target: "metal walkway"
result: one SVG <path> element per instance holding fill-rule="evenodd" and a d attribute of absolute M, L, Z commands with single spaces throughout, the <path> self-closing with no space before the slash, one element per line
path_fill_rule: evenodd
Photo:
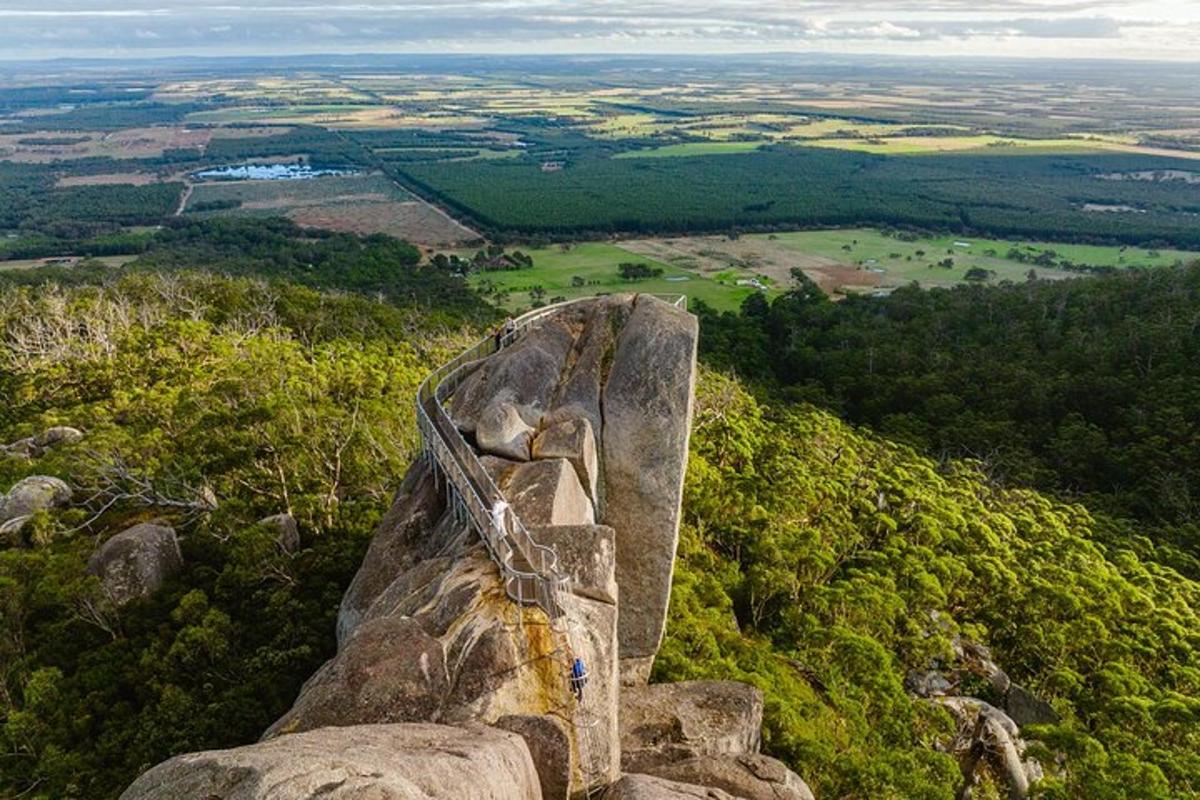
<path fill-rule="evenodd" d="M 536 309 L 514 320 L 514 329 L 503 337 L 489 336 L 431 373 L 419 387 L 416 400 L 417 420 L 422 442 L 422 452 L 434 475 L 444 481 L 449 509 L 461 523 L 469 523 L 479 535 L 500 571 L 507 595 L 520 606 L 537 605 L 547 614 L 555 646 L 553 651 L 563 656 L 566 702 L 576 734 L 578 761 L 587 797 L 602 789 L 607 776 L 605 766 L 592 761 L 591 755 L 605 752 L 592 742 L 599 720 L 570 692 L 570 669 L 576 655 L 576 636 L 561 599 L 569 578 L 560 568 L 556 551 L 535 541 L 511 506 L 507 506 L 498 526 L 492 515 L 497 502 L 506 500 L 472 448 L 452 421 L 444 406 L 478 362 L 513 344 L 531 329 L 568 306 L 596 299 L 584 298 Z M 686 295 L 659 298 L 686 310 Z"/>

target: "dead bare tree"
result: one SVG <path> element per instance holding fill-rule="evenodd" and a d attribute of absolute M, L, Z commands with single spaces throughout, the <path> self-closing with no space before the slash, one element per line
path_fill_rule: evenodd
<path fill-rule="evenodd" d="M 119 504 L 128 504 L 144 508 L 157 508 L 174 511 L 183 517 L 183 524 L 187 524 L 217 509 L 217 497 L 207 485 L 198 487 L 178 478 L 153 478 L 130 467 L 120 456 L 91 453 L 89 458 L 94 466 L 86 471 L 90 479 L 86 484 L 81 480 L 79 484 L 88 495 L 82 504 L 93 514 L 75 530 L 88 529 L 110 509 Z"/>

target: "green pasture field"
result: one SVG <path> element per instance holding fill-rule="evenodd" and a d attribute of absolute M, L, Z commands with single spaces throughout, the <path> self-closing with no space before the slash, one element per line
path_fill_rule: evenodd
<path fill-rule="evenodd" d="M 490 285 L 510 293 L 504 307 L 514 311 L 532 306 L 529 290 L 539 285 L 546 291 L 546 300 L 557 297 L 573 298 L 623 292 L 687 295 L 690 301 L 698 299 L 720 310 L 736 310 L 746 298 L 758 290 L 735 283 L 738 278 L 753 277 L 753 273 L 730 270 L 712 278 L 627 251 L 617 245 L 599 242 L 590 242 L 570 245 L 519 249 L 533 257 L 534 267 L 519 270 L 472 273 L 471 284 L 476 287 Z M 644 263 L 663 269 L 663 277 L 632 282 L 622 280 L 618 273 L 618 265 L 625 262 Z M 571 286 L 574 277 L 582 278 L 588 284 L 581 287 Z M 684 281 L 666 280 L 672 277 L 687 277 Z M 459 254 L 468 257 L 473 253 L 465 251 Z"/>
<path fill-rule="evenodd" d="M 766 142 L 758 141 L 708 141 L 704 142 L 690 142 L 668 145 L 660 147 L 626 152 L 615 155 L 616 159 L 683 157 L 742 153 L 759 149 Z"/>
<path fill-rule="evenodd" d="M 948 236 L 926 237 L 913 242 L 903 241 L 873 229 L 854 228 L 756 235 L 746 238 L 771 240 L 776 247 L 800 254 L 819 256 L 870 269 L 882 270 L 883 285 L 900 285 L 913 281 L 926 285 L 951 285 L 964 282 L 967 270 L 978 267 L 994 272 L 989 281 L 1023 281 L 1031 268 L 1043 278 L 1073 277 L 1082 273 L 1008 259 L 1007 254 L 1014 248 L 1026 253 L 1031 261 L 1046 251 L 1079 265 L 1120 268 L 1153 268 L 1200 259 L 1200 252 L 1165 249 L 1157 250 L 1129 247 L 1064 244 L 1016 240 L 998 240 Z M 935 264 L 947 258 L 953 259 L 954 267 L 948 270 Z"/>

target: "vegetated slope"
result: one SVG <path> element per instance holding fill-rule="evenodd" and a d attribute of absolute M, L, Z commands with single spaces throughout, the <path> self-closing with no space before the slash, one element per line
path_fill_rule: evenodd
<path fill-rule="evenodd" d="M 40 798 L 112 798 L 143 769 L 179 752 L 251 742 L 292 702 L 301 681 L 333 653 L 336 608 L 393 489 L 415 452 L 414 391 L 427 372 L 463 345 L 448 311 L 433 315 L 352 296 L 324 294 L 294 285 L 193 273 L 127 275 L 105 286 L 8 288 L 0 293 L 0 386 L 6 413 L 0 420 L 0 444 L 60 425 L 79 427 L 85 438 L 28 461 L 0 453 L 0 490 L 33 473 L 62 477 L 76 490 L 69 508 L 38 512 L 24 528 L 7 536 L 0 550 L 0 770 L 0 795 Z M 155 593 L 116 612 L 99 600 L 97 580 L 83 570 L 99 539 L 148 519 L 165 519 L 180 532 L 184 568 Z M 292 553 L 279 545 L 279 531 L 255 521 L 285 511 L 299 520 L 300 544 Z"/>
<path fill-rule="evenodd" d="M 394 165 L 413 183 L 497 233 L 578 234 L 582 232 L 673 232 L 803 226 L 886 224 L 1037 238 L 1143 243 L 1158 240 L 1184 247 L 1200 245 L 1194 214 L 1200 209 L 1194 190 L 1186 183 L 1104 180 L 1098 176 L 1147 169 L 1197 170 L 1197 161 L 1119 155 L 943 156 L 890 157 L 816 148 L 777 146 L 750 153 L 658 159 L 611 159 L 583 148 L 560 170 L 544 171 L 536 158 Z M 1081 210 L 1086 203 L 1107 206 L 1128 206 L 1145 213 L 1100 213 Z"/>
<path fill-rule="evenodd" d="M 811 400 L 935 456 L 972 456 L 983 460 L 990 476 L 1011 485 L 1030 485 L 1079 497 L 1087 506 L 1139 521 L 1120 540 L 1149 553 L 1145 533 L 1186 551 L 1157 555 L 1199 577 L 1200 533 L 1195 522 L 1200 508 L 1200 272 L 1199 264 L 1075 280 L 935 291 L 899 290 L 888 298 L 852 298 L 834 305 L 809 286 L 780 298 L 769 307 L 759 298 L 740 315 L 704 316 L 702 347 L 708 358 L 752 377 L 773 379 L 791 397 Z"/>
<path fill-rule="evenodd" d="M 1125 548 L 1105 544 L 1108 520 L 1030 490 L 997 488 L 977 464 L 953 461 L 940 466 L 910 449 L 852 428 L 815 407 L 758 402 L 735 380 L 704 370 L 700 382 L 685 501 L 685 518 L 667 638 L 655 669 L 658 679 L 734 677 L 756 683 L 767 692 L 767 750 L 789 761 L 822 797 L 955 798 L 960 775 L 952 759 L 937 749 L 952 731 L 948 715 L 904 692 L 906 671 L 952 660 L 951 639 L 956 633 L 991 646 L 999 664 L 1014 678 L 1053 703 L 1064 722 L 1023 730 L 1043 744 L 1041 759 L 1049 774 L 1037 796 L 1061 798 L 1180 798 L 1200 795 L 1200 615 L 1200 585 Z M 958 690 L 989 698 L 983 681 Z M 1065 775 L 1055 770 L 1056 755 L 1065 754 Z M 975 796 L 996 796 L 986 785 Z"/>

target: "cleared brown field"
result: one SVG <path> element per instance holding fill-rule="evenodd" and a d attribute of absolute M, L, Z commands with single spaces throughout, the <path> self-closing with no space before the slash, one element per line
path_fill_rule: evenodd
<path fill-rule="evenodd" d="M 731 270 L 745 270 L 770 279 L 778 288 L 792 285 L 791 269 L 798 268 L 830 295 L 874 288 L 881 284 L 882 276 L 854 265 L 822 256 L 794 252 L 769 239 L 753 238 L 729 239 L 723 235 L 632 240 L 620 242 L 624 249 L 678 266 L 710 274 Z"/>
<path fill-rule="evenodd" d="M 361 234 L 384 233 L 427 247 L 456 247 L 480 236 L 422 201 L 361 200 L 304 206 L 287 211 L 287 216 L 301 225 Z"/>
<path fill-rule="evenodd" d="M 56 185 L 62 187 L 76 186 L 125 184 L 134 185 L 143 185 L 158 182 L 158 176 L 152 173 L 140 172 L 124 172 L 89 175 L 64 176 L 59 178 Z"/>
<path fill-rule="evenodd" d="M 25 163 L 46 163 L 56 160 L 107 156 L 118 158 L 158 157 L 167 149 L 205 147 L 212 137 L 212 130 L 182 126 L 155 126 L 107 132 L 74 132 L 66 133 L 55 131 L 0 135 L 0 158 Z M 84 140 L 67 144 L 38 144 L 37 139 L 51 140 L 60 139 L 80 139 Z"/>

